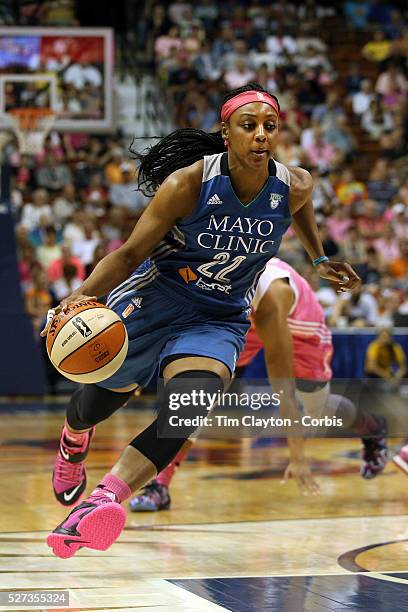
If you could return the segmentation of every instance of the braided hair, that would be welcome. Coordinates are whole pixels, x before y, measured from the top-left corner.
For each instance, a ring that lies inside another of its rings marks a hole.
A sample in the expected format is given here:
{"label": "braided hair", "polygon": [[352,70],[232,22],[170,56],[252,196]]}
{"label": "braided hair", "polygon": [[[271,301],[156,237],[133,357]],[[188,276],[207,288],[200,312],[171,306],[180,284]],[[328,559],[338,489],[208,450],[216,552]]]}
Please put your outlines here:
{"label": "braided hair", "polygon": [[[166,178],[175,171],[193,164],[208,155],[224,152],[225,148],[224,142],[220,132],[207,133],[202,130],[191,128],[185,128],[176,130],[163,138],[156,144],[148,149],[146,153],[139,153],[135,147],[135,138],[131,144],[129,150],[133,158],[140,162],[138,177],[138,188],[147,196],[153,195]],[[227,93],[223,98],[222,105],[230,99],[247,91],[256,91],[268,93],[259,83],[251,82],[246,85],[235,89]],[[276,100],[279,109],[279,103],[276,97],[272,96]]]}

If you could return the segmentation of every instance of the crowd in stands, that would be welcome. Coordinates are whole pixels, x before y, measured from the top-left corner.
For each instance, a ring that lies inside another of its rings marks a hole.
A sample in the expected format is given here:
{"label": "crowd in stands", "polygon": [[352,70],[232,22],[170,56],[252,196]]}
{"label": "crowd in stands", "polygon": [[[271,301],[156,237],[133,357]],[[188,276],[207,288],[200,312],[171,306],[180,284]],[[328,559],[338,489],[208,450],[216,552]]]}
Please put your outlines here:
{"label": "crowd in stands", "polygon": [[[281,163],[306,167],[314,178],[314,205],[326,251],[331,258],[344,258],[356,268],[364,283],[350,295],[337,295],[330,286],[322,283],[310,267],[294,233],[289,230],[278,255],[300,269],[316,290],[331,325],[338,327],[408,325],[408,24],[404,6],[379,0],[318,3],[314,0],[298,3],[263,0],[207,0],[166,2],[147,0],[135,26],[140,46],[150,58],[178,125],[211,131],[219,129],[218,109],[225,91],[255,80],[277,95],[282,108],[280,141],[275,156]],[[136,167],[128,160],[125,142],[118,137],[99,137],[83,135],[53,134],[49,137],[44,155],[37,159],[21,156],[11,147],[10,159],[14,169],[13,205],[18,220],[17,231],[21,277],[26,294],[27,310],[37,324],[50,305],[75,288],[102,256],[123,243],[148,200],[136,189]],[[336,46],[330,43],[330,23],[339,30],[351,33],[358,46],[345,72],[336,57]],[[360,149],[362,138],[374,147],[375,155],[365,159]]]}

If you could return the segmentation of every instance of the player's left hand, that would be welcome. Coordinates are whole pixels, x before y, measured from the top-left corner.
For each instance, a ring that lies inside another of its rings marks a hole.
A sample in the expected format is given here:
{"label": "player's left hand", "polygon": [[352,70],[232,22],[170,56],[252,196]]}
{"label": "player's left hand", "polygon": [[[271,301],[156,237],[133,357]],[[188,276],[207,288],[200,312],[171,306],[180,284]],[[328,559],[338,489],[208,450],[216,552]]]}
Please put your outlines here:
{"label": "player's left hand", "polygon": [[308,464],[304,461],[290,461],[284,473],[281,484],[286,484],[290,478],[293,478],[297,484],[301,492],[305,495],[316,495],[320,494],[320,488],[313,476]]}
{"label": "player's left hand", "polygon": [[342,262],[326,261],[316,266],[316,270],[320,277],[328,280],[332,282],[337,292],[343,292],[352,290],[358,286],[361,282],[360,278],[353,269],[347,262]]}
{"label": "player's left hand", "polygon": [[96,300],[96,296],[89,296],[78,293],[78,294],[73,293],[69,296],[61,301],[59,305],[55,307],[48,310],[46,321],[45,325],[43,329],[40,333],[40,337],[46,337],[50,327],[54,317],[63,311],[66,312],[69,306],[74,303],[81,301],[90,300]]}

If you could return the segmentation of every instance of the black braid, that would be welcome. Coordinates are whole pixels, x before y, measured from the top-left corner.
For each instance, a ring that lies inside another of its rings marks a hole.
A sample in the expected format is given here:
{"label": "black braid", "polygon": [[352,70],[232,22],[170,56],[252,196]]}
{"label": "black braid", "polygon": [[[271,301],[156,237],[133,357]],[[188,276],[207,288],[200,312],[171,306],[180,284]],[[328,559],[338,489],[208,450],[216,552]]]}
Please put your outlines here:
{"label": "black braid", "polygon": [[[148,149],[146,153],[139,153],[135,146],[137,139],[133,140],[129,148],[132,157],[140,162],[138,178],[138,188],[147,196],[153,195],[158,188],[168,176],[178,169],[189,166],[206,156],[226,151],[221,132],[208,133],[201,130],[190,128],[176,130],[163,138],[156,144]],[[253,90],[268,93],[262,86],[255,82],[251,82],[244,86],[230,91],[224,96],[222,104],[241,93]],[[279,109],[279,101],[274,97],[277,103]]]}

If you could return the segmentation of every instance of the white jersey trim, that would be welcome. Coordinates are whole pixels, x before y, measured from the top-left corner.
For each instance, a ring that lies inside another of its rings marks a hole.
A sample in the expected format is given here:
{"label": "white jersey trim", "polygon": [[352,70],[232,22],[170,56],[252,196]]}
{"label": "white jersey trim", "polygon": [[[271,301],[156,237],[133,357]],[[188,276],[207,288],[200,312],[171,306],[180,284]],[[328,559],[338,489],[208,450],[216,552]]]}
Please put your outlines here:
{"label": "white jersey trim", "polygon": [[203,170],[202,183],[207,182],[212,179],[221,174],[221,158],[224,153],[220,153],[212,155],[204,156],[204,165]]}
{"label": "white jersey trim", "polygon": [[279,179],[289,187],[290,187],[290,175],[289,171],[287,167],[281,163],[274,160],[276,167],[276,177]]}
{"label": "white jersey trim", "polygon": [[288,315],[289,317],[297,307],[299,296],[298,288],[291,277],[290,271],[282,269],[275,265],[274,266],[273,258],[268,261],[267,265],[260,278],[256,290],[255,295],[252,301],[252,307],[256,310],[262,298],[267,291],[271,283],[279,279],[289,279],[289,284],[294,293],[295,299]]}

